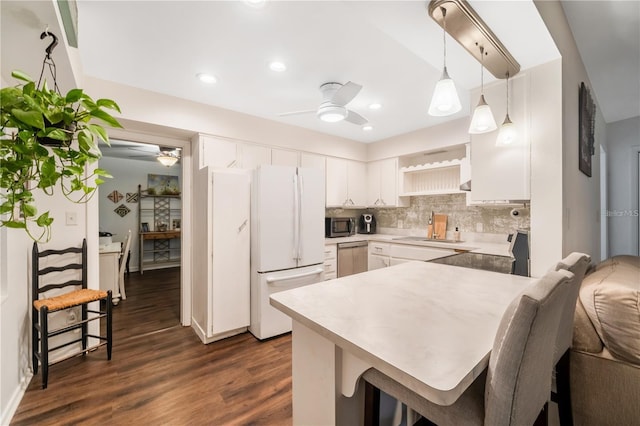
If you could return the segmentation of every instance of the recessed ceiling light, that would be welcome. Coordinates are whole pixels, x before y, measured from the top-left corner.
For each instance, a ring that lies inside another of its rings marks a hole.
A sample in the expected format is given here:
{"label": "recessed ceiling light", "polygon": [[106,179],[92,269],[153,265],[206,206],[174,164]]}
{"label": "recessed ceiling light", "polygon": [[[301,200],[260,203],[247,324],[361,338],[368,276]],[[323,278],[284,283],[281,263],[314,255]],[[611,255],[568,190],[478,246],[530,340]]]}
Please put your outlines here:
{"label": "recessed ceiling light", "polygon": [[285,64],[283,62],[277,61],[273,61],[269,64],[269,68],[273,71],[278,72],[283,72],[287,69]]}
{"label": "recessed ceiling light", "polygon": [[249,6],[255,8],[262,8],[266,4],[266,0],[247,0],[243,1]]}
{"label": "recessed ceiling light", "polygon": [[373,127],[374,126],[366,124],[368,125],[364,125],[362,128],[363,131],[369,131],[373,130]]}
{"label": "recessed ceiling light", "polygon": [[197,74],[198,79],[205,83],[212,84],[217,82],[217,78],[214,76],[210,74],[202,73],[198,73],[200,74]]}
{"label": "recessed ceiling light", "polygon": [[369,109],[373,110],[377,110],[381,108],[381,104],[379,103],[373,103],[369,105]]}

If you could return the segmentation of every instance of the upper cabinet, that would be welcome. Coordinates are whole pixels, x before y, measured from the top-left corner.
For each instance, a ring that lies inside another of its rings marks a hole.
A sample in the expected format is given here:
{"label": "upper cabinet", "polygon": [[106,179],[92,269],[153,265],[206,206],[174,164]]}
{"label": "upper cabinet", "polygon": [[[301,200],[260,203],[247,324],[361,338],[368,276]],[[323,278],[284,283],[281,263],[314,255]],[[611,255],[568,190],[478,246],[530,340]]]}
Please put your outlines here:
{"label": "upper cabinet", "polygon": [[271,164],[274,165],[287,166],[298,167],[300,164],[300,153],[296,151],[290,150],[279,149],[273,148],[271,151]]}
{"label": "upper cabinet", "polygon": [[[510,79],[509,114],[511,119],[518,131],[518,140],[511,146],[496,146],[498,130],[486,134],[471,135],[471,202],[483,203],[509,200],[516,201],[525,201],[530,199],[530,153],[528,99],[528,77],[525,73],[521,73],[514,78]],[[493,111],[497,124],[500,125],[504,119],[506,112],[505,80],[503,80],[485,88],[485,96]]]}
{"label": "upper cabinet", "polygon": [[256,169],[259,165],[266,164],[271,164],[271,149],[267,147],[258,145],[243,144],[239,146],[240,154],[240,167],[244,169]]}
{"label": "upper cabinet", "polygon": [[216,169],[233,168],[238,167],[238,148],[236,143],[210,136],[204,135],[200,135],[197,140],[198,145],[197,150],[199,160],[198,163],[200,168],[208,167],[212,169]]}
{"label": "upper cabinet", "polygon": [[326,207],[362,207],[366,206],[366,196],[367,192],[366,179],[366,164],[362,162],[330,157],[326,157]]}
{"label": "upper cabinet", "polygon": [[391,158],[389,159],[375,161],[367,163],[367,206],[372,207],[389,207],[408,206],[408,198],[400,198],[398,195],[398,158]]}

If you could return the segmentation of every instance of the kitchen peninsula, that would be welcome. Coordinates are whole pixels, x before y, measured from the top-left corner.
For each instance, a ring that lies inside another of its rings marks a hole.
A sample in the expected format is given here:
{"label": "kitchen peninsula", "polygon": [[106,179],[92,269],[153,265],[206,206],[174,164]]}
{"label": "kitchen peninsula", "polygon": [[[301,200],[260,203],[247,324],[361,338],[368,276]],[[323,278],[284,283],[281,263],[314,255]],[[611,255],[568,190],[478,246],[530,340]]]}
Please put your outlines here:
{"label": "kitchen peninsula", "polygon": [[496,331],[506,307],[525,287],[534,282],[532,278],[423,262],[410,262],[346,277],[324,283],[273,294],[270,303],[293,318],[293,424],[357,424],[362,402],[362,386],[358,387],[359,378],[364,371],[373,367],[433,402],[444,405],[452,404],[486,367]]}

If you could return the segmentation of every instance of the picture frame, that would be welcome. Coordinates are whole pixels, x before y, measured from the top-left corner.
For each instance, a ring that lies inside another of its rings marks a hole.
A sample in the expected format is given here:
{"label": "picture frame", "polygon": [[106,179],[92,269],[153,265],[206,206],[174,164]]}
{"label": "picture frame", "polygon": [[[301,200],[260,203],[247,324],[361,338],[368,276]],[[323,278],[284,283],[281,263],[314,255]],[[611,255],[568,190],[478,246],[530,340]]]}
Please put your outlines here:
{"label": "picture frame", "polygon": [[581,82],[579,93],[579,136],[578,140],[579,170],[590,178],[592,175],[592,157],[595,152],[595,141],[594,137],[595,129],[595,116],[596,110],[595,103],[589,91],[584,82]]}
{"label": "picture frame", "polygon": [[147,222],[142,222],[141,225],[141,232],[150,232],[149,225]]}
{"label": "picture frame", "polygon": [[173,219],[172,222],[172,229],[175,230],[180,230],[181,224],[181,219]]}

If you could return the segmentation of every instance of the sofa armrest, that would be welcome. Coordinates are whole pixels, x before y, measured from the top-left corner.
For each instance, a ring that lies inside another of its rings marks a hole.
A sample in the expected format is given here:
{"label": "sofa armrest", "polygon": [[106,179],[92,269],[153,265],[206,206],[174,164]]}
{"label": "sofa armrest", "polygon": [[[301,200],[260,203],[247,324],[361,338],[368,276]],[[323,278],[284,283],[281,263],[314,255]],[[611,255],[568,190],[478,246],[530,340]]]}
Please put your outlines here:
{"label": "sofa armrest", "polygon": [[603,349],[603,344],[586,312],[579,297],[576,303],[576,308],[574,316],[573,349],[595,354],[601,353]]}

